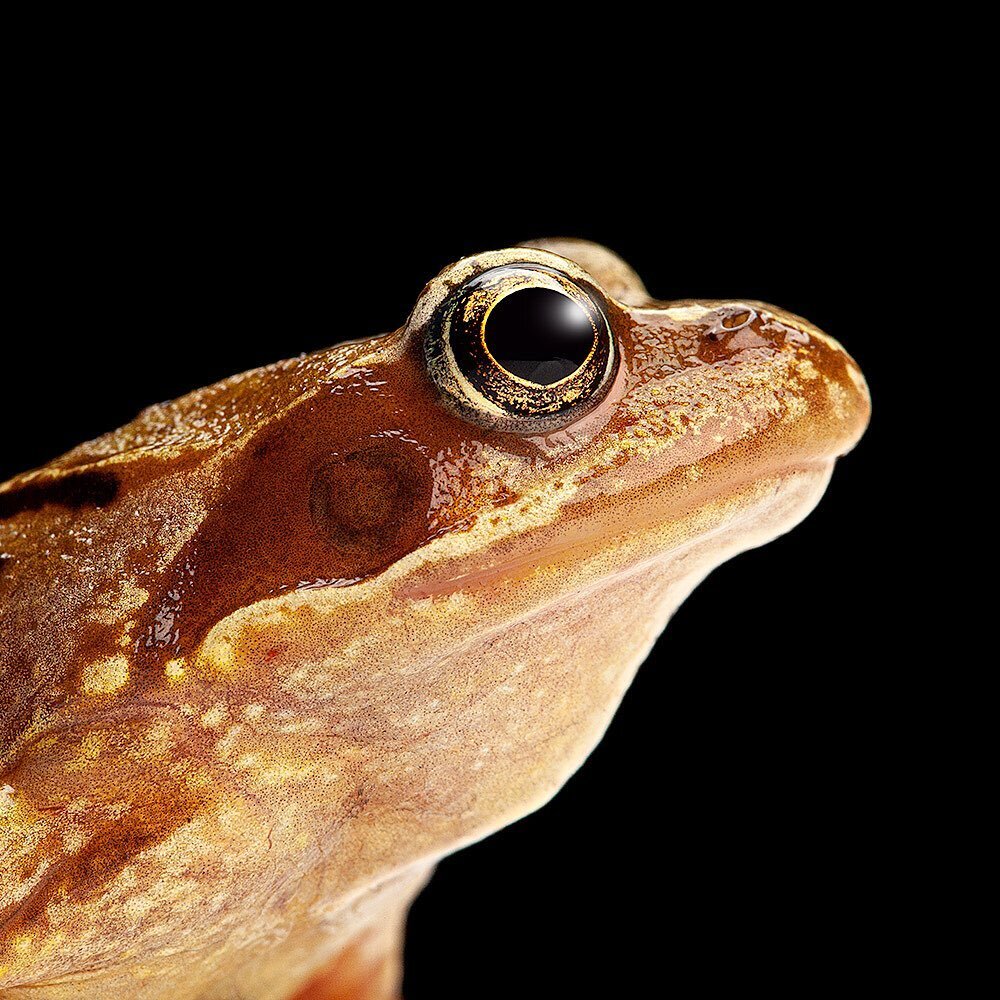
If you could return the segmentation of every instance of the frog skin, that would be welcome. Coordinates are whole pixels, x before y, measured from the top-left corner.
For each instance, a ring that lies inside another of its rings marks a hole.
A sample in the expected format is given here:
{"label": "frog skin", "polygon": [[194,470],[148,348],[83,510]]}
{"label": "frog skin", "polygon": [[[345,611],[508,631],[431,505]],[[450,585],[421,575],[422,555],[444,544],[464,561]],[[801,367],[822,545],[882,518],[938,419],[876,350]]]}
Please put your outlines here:
{"label": "frog skin", "polygon": [[[626,263],[601,246],[551,239],[461,259],[428,283],[402,329],[252,371],[143,412],[134,422],[0,486],[0,995],[12,998],[364,998],[399,997],[404,916],[438,859],[541,807],[598,743],[633,675],[680,601],[718,563],[789,530],[817,504],[835,463],[863,434],[871,404],[862,374],[838,343],[799,317],[754,301],[655,302]],[[596,331],[585,374],[554,385],[511,380],[483,347],[483,309],[535,285],[571,294]],[[489,370],[469,373],[457,356],[468,347]]]}

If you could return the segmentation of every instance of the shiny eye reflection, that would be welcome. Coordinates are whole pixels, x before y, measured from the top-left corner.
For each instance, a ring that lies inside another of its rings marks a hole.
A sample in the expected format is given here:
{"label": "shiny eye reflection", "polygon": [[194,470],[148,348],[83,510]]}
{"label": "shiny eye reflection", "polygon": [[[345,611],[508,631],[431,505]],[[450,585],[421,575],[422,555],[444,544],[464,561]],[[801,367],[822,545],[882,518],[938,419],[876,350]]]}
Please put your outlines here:
{"label": "shiny eye reflection", "polygon": [[556,268],[534,261],[513,261],[482,270],[450,289],[425,326],[424,352],[428,371],[445,401],[464,418],[490,428],[527,434],[542,433],[568,425],[600,400],[608,388],[617,364],[616,342],[606,314],[607,302],[600,290],[581,275],[573,278]]}
{"label": "shiny eye reflection", "polygon": [[575,373],[588,358],[595,346],[595,332],[593,324],[583,308],[563,293],[548,288],[527,288],[507,295],[494,306],[486,319],[484,333],[485,345],[493,359],[506,371],[519,378],[538,385],[551,385]]}

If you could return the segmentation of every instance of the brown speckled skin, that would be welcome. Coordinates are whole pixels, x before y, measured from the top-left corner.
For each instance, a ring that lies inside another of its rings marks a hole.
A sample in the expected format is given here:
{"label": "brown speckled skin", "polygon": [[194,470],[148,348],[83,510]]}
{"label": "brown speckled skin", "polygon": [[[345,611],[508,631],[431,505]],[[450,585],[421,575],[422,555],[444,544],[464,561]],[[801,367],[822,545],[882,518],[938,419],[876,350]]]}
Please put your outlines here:
{"label": "brown speckled skin", "polygon": [[[790,528],[819,500],[835,460],[861,437],[870,409],[863,378],[841,346],[800,319],[756,302],[656,303],[625,264],[602,247],[560,240],[464,259],[430,282],[401,331],[249,372],[143,413],[134,422],[0,488],[0,996],[39,998],[377,998],[398,996],[399,944],[406,909],[438,858],[544,804],[598,742],[637,666],[679,602],[718,562]],[[522,260],[541,262],[602,286],[622,360],[605,399],[563,429],[536,436],[485,430],[444,406],[423,365],[423,325],[442,296],[482,267]]]}

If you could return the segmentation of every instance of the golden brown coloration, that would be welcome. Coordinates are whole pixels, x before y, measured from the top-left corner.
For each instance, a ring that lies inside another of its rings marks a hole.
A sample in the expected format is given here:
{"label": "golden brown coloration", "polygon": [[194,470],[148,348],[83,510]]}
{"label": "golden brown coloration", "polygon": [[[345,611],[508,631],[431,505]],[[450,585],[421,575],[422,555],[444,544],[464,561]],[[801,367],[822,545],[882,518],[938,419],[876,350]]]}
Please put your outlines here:
{"label": "golden brown coloration", "polygon": [[[253,371],[144,412],[131,424],[0,487],[0,659],[4,700],[0,729],[0,986],[5,997],[276,998],[396,997],[403,916],[437,859],[538,807],[553,795],[599,740],[634,672],[672,612],[703,576],[725,558],[787,530],[816,504],[834,463],[862,434],[870,410],[864,380],[841,346],[798,318],[757,302],[654,303],[629,267],[602,247],[561,239],[464,259],[430,282],[401,331]],[[594,290],[615,337],[617,365],[600,397],[545,434],[486,429],[444,402],[425,366],[424,342],[443,302],[484,269],[526,263],[551,268]]]}

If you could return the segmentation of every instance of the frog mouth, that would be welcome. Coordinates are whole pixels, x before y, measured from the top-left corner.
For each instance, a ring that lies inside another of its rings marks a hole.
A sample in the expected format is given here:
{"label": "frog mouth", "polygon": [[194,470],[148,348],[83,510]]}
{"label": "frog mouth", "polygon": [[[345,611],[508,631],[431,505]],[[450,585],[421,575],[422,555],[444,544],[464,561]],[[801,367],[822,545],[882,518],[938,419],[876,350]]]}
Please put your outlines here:
{"label": "frog mouth", "polygon": [[632,516],[623,525],[620,503],[584,503],[571,506],[559,522],[534,529],[504,543],[489,561],[467,557],[442,566],[429,578],[412,581],[399,595],[412,600],[425,600],[521,586],[528,588],[543,577],[548,591],[554,575],[560,592],[582,583],[595,584],[642,568],[651,562],[665,558],[685,562],[695,550],[705,554],[719,553],[712,566],[745,549],[756,547],[791,529],[813,509],[825,490],[835,461],[831,459],[788,466],[729,488],[723,493],[686,496],[686,508],[663,500],[654,488],[628,500]]}

